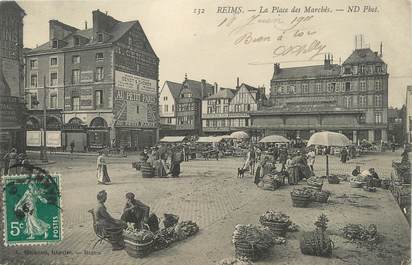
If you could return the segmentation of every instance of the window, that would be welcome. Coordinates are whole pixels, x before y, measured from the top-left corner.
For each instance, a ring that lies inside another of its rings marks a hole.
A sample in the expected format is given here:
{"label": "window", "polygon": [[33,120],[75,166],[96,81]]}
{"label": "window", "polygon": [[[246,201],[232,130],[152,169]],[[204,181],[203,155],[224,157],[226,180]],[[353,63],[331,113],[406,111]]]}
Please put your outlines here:
{"label": "window", "polygon": [[138,104],[136,107],[136,112],[138,115],[140,110]]}
{"label": "window", "polygon": [[164,112],[168,112],[168,105],[164,105]]}
{"label": "window", "polygon": [[97,67],[96,70],[96,75],[95,77],[96,81],[102,81],[104,78],[104,71],[103,67]]}
{"label": "window", "polygon": [[353,66],[353,73],[356,75],[358,72],[358,66]]}
{"label": "window", "polygon": [[381,80],[375,80],[375,90],[379,91],[382,90],[382,85]]}
{"label": "window", "polygon": [[167,119],[167,123],[170,124],[172,123],[172,118],[170,117],[168,118]]}
{"label": "window", "polygon": [[361,114],[361,116],[359,118],[359,123],[361,124],[365,124],[366,122],[366,115],[365,114]]}
{"label": "window", "polygon": [[30,87],[35,88],[38,86],[38,79],[37,74],[31,74],[30,79]]}
{"label": "window", "polygon": [[302,84],[302,92],[305,93],[309,93],[309,89],[308,84]]}
{"label": "window", "polygon": [[96,53],[96,61],[100,61],[104,60],[104,54],[102,53]]}
{"label": "window", "polygon": [[360,81],[360,91],[366,91],[366,81]]}
{"label": "window", "polygon": [[72,78],[72,84],[76,84],[80,83],[80,71],[79,69],[76,69],[72,70],[72,75],[71,80]]}
{"label": "window", "polygon": [[172,104],[172,112],[176,111],[175,110],[175,106],[176,105]]}
{"label": "window", "polygon": [[72,97],[72,110],[79,110],[80,108],[80,99],[77,95],[76,97]]}
{"label": "window", "polygon": [[223,108],[223,112],[226,113],[227,113],[229,108],[227,107],[229,106],[224,106]]}
{"label": "window", "polygon": [[250,111],[251,109],[251,108],[250,104],[247,104],[247,111]]}
{"label": "window", "polygon": [[57,76],[57,72],[51,72],[50,75],[50,86],[57,86],[58,80]]}
{"label": "window", "polygon": [[359,99],[359,107],[364,108],[368,107],[367,106],[367,97],[365,96],[360,96]]}
{"label": "window", "polygon": [[163,99],[163,101],[167,101],[168,97],[167,99],[167,96],[164,96]]}
{"label": "window", "polygon": [[30,108],[33,109],[37,109],[39,104],[39,102],[37,96],[37,92],[31,92],[30,95]]}
{"label": "window", "polygon": [[359,71],[361,74],[367,73],[366,72],[366,66],[365,65],[361,65]]}
{"label": "window", "polygon": [[80,44],[80,38],[78,37],[74,37],[74,44],[75,46],[79,46]]}
{"label": "window", "polygon": [[133,46],[133,39],[130,35],[128,38],[128,44],[129,46]]}
{"label": "window", "polygon": [[377,124],[381,124],[382,122],[382,113],[378,112],[376,112],[375,115],[375,123]]}
{"label": "window", "polygon": [[290,93],[296,94],[296,91],[295,86],[290,86],[289,89],[290,89]]}
{"label": "window", "polygon": [[98,33],[97,36],[97,41],[99,42],[103,42],[103,34],[102,33]]}
{"label": "window", "polygon": [[37,69],[38,67],[38,60],[36,59],[30,59],[30,68],[33,69]]}
{"label": "window", "polygon": [[52,43],[52,48],[58,48],[58,40],[53,40]]}
{"label": "window", "polygon": [[96,90],[95,93],[95,101],[96,107],[99,107],[103,105],[103,91],[101,90]]}
{"label": "window", "polygon": [[382,107],[382,95],[375,95],[375,106],[378,107]]}
{"label": "window", "polygon": [[350,82],[346,82],[345,85],[345,92],[350,92],[351,90],[351,83]]}
{"label": "window", "polygon": [[57,93],[58,92],[51,92],[49,98],[50,96],[49,101],[49,108],[54,109],[58,107],[58,103],[57,98],[58,100]]}
{"label": "window", "polygon": [[76,55],[72,56],[72,63],[75,64],[79,64],[80,62],[80,56],[79,55]]}
{"label": "window", "polygon": [[346,96],[345,99],[345,107],[347,108],[351,108],[352,106],[352,97],[350,96]]}
{"label": "window", "polygon": [[352,67],[348,66],[344,68],[344,74],[351,74],[351,68]]}
{"label": "window", "polygon": [[321,83],[316,83],[316,90],[318,93],[322,93],[322,90]]}
{"label": "window", "polygon": [[58,58],[56,57],[51,57],[50,60],[50,66],[57,66],[58,64]]}
{"label": "window", "polygon": [[332,83],[328,83],[327,86],[327,92],[332,93],[334,90],[333,86],[332,88]]}
{"label": "window", "polygon": [[383,71],[382,70],[382,66],[380,65],[376,65],[375,68],[376,73],[382,73]]}

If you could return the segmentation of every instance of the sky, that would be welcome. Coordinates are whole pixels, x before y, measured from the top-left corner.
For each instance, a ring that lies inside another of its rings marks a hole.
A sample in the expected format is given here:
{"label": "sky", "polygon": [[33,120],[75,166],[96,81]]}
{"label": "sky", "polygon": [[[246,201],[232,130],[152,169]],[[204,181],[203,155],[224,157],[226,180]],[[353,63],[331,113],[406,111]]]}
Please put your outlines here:
{"label": "sky", "polygon": [[389,80],[389,105],[399,107],[405,103],[406,85],[412,85],[412,37],[411,4],[410,0],[315,0],[311,1],[263,0],[259,1],[227,0],[155,0],[43,1],[17,1],[27,14],[24,20],[24,47],[33,48],[48,41],[48,20],[55,19],[83,30],[85,22],[92,28],[92,11],[98,9],[121,21],[139,20],[151,44],[160,60],[160,88],[165,80],[182,82],[186,73],[188,78],[196,80],[205,79],[210,83],[216,82],[219,86],[235,88],[237,76],[240,81],[255,86],[265,86],[268,92],[273,72],[273,63],[280,63],[280,68],[322,64],[326,53],[333,57],[334,63],[343,62],[355,48],[355,35],[363,35],[362,45],[358,40],[358,47],[368,47],[379,52],[382,41],[383,60],[388,64]]}

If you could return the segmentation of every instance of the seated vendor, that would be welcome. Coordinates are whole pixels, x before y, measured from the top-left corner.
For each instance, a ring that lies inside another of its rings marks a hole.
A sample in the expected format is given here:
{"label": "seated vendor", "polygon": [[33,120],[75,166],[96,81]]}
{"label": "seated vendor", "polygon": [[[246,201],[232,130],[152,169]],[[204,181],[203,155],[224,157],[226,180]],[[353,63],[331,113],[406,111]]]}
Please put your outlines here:
{"label": "seated vendor", "polygon": [[363,173],[359,174],[363,177],[371,177],[375,179],[379,179],[379,177],[377,173],[376,173],[374,168],[370,168],[369,170],[365,170],[361,172]]}
{"label": "seated vendor", "polygon": [[124,222],[133,223],[136,229],[142,229],[145,223],[148,221],[150,209],[149,207],[140,201],[135,199],[135,195],[133,193],[129,192],[125,195],[127,201],[122,214],[121,218]]}
{"label": "seated vendor", "polygon": [[124,248],[124,243],[122,233],[123,228],[125,228],[125,223],[112,217],[108,212],[104,204],[107,199],[107,195],[106,191],[102,190],[97,195],[98,205],[95,212],[96,223],[102,226],[109,235],[109,240],[112,245],[112,250],[120,250]]}

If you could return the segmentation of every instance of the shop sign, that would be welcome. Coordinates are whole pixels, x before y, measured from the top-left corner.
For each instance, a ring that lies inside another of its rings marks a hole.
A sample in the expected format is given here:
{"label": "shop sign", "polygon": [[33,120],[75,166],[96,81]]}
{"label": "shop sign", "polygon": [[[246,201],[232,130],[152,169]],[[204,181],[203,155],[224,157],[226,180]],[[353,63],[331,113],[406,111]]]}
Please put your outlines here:
{"label": "shop sign", "polygon": [[[43,132],[41,131],[27,131],[26,134],[26,140],[27,146],[38,147],[42,146],[43,140]],[[49,147],[61,147],[61,132],[59,131],[47,131],[46,134],[46,146]]]}
{"label": "shop sign", "polygon": [[157,80],[150,79],[135,75],[130,74],[116,70],[115,73],[115,84],[116,88],[121,89],[129,90],[155,95],[157,94]]}
{"label": "shop sign", "polygon": [[87,82],[91,82],[95,81],[93,79],[93,71],[81,71],[80,78],[80,82],[83,83]]}

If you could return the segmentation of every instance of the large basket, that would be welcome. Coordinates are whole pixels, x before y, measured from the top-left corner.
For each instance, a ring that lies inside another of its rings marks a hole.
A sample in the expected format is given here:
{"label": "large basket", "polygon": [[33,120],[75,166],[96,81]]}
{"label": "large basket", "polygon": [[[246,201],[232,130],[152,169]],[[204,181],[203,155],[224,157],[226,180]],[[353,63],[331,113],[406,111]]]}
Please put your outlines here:
{"label": "large basket", "polygon": [[247,244],[235,243],[235,254],[236,258],[240,258],[243,257],[248,259],[252,261],[255,261],[259,259],[260,258],[260,254],[251,244]]}
{"label": "large basket", "polygon": [[270,222],[262,220],[260,220],[260,222],[263,226],[268,228],[272,234],[274,236],[278,236],[285,237],[289,223],[283,222]]}
{"label": "large basket", "polygon": [[323,183],[321,184],[315,183],[317,184],[313,183],[307,183],[308,187],[309,188],[310,188],[317,191],[321,191],[322,189]]}
{"label": "large basket", "polygon": [[124,234],[125,238],[124,240],[125,244],[125,249],[128,255],[135,258],[141,258],[145,257],[153,251],[153,240],[147,243],[142,244],[131,238]]}
{"label": "large basket", "polygon": [[142,174],[143,179],[144,178],[153,178],[154,176],[154,168],[149,164],[144,164],[143,166],[142,164],[140,170]]}
{"label": "large basket", "polygon": [[336,176],[329,176],[328,179],[328,183],[331,184],[338,184],[340,183],[340,179]]}
{"label": "large basket", "polygon": [[313,198],[315,202],[323,203],[327,203],[329,196],[330,196],[329,193],[323,192],[317,192],[315,193]]}
{"label": "large basket", "polygon": [[310,203],[310,196],[300,196],[292,195],[291,193],[292,203],[293,207],[306,208]]}

